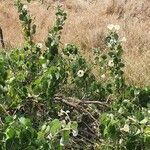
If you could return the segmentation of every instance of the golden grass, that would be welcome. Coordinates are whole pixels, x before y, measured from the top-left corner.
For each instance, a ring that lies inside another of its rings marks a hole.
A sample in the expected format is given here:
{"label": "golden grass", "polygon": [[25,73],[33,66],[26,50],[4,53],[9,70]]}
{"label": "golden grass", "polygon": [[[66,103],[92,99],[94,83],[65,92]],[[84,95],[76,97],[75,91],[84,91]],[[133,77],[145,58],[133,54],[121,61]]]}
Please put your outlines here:
{"label": "golden grass", "polygon": [[[65,25],[62,36],[62,42],[67,43],[72,43],[76,44],[80,46],[82,51],[81,51],[87,58],[91,58],[92,53],[91,49],[95,47],[99,47],[105,51],[104,39],[107,34],[107,25],[111,23],[120,25],[121,29],[119,33],[121,37],[127,37],[127,42],[123,44],[124,50],[124,58],[126,66],[125,71],[125,75],[129,83],[140,86],[150,85],[150,29],[149,31],[150,23],[150,1],[148,0],[88,0],[60,0],[60,2],[68,13],[68,19]],[[4,37],[7,43],[13,46],[17,46],[22,44],[23,40],[22,41],[21,30],[18,19],[18,16],[13,4],[12,0],[5,0],[0,3],[0,25],[4,32]],[[43,6],[37,1],[32,2],[30,8],[30,12],[36,17],[35,21],[37,25],[37,33],[35,37],[36,42],[40,42],[46,38],[48,27],[52,25],[54,21],[54,14],[57,2],[56,0],[43,0]],[[47,9],[48,6],[50,6],[48,10]]]}

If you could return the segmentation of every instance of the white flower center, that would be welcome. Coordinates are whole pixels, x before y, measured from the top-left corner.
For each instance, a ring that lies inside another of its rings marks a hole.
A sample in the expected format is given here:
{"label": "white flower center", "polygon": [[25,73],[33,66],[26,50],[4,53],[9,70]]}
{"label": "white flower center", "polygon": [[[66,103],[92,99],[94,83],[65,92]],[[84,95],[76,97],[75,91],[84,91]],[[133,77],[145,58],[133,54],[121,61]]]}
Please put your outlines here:
{"label": "white flower center", "polygon": [[77,73],[78,78],[79,77],[83,77],[84,75],[84,71],[83,70],[79,70]]}

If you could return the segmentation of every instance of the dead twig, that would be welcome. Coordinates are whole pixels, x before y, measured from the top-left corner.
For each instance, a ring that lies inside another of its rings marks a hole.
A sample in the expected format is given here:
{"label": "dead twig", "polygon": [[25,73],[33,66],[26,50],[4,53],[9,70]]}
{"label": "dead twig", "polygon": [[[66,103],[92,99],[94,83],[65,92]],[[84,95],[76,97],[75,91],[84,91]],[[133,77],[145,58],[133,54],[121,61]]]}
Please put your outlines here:
{"label": "dead twig", "polygon": [[78,111],[89,115],[92,120],[95,121],[95,122],[98,127],[97,119],[90,113],[92,112],[87,111],[86,108],[83,107],[83,105],[87,105],[91,104],[100,105],[103,107],[107,107],[109,106],[105,103],[99,101],[95,101],[83,100],[82,101],[78,99],[70,97],[64,97],[59,95],[55,95],[57,96],[54,96],[54,100],[57,101],[58,101],[67,105],[70,107],[72,107]]}
{"label": "dead twig", "polygon": [[106,103],[98,101],[90,101],[84,100],[79,103],[81,104],[94,104],[101,105],[107,107],[109,106],[106,104]]}
{"label": "dead twig", "polygon": [[78,107],[83,104],[88,104],[86,105],[91,104],[100,105],[106,107],[110,107],[106,104],[108,103],[97,101],[91,101],[84,99],[80,100],[75,98],[68,97],[58,96],[56,95],[54,98],[54,100],[58,101],[62,101],[63,103],[67,103],[66,104],[71,106],[75,108]]}
{"label": "dead twig", "polygon": [[54,99],[55,101],[59,101],[64,103],[71,107],[75,108],[76,110],[78,106],[78,103],[69,102],[66,100],[61,96],[55,96]]}
{"label": "dead twig", "polygon": [[3,36],[2,28],[0,26],[0,42],[2,46],[2,48],[6,48],[5,47]]}

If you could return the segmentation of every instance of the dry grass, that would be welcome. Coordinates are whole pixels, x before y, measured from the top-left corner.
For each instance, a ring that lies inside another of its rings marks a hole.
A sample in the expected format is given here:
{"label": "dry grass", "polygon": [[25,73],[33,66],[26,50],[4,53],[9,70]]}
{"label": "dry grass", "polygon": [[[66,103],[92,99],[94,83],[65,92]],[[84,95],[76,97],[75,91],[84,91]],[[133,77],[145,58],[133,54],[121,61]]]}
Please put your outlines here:
{"label": "dry grass", "polygon": [[[104,43],[103,42],[104,38],[107,34],[107,25],[111,23],[120,25],[121,29],[119,33],[121,37],[125,36],[127,38],[127,42],[123,45],[125,50],[124,59],[126,63],[125,74],[129,82],[135,85],[141,86],[150,85],[150,29],[149,31],[150,23],[150,0],[107,0],[103,1],[99,0],[60,0],[60,2],[68,13],[68,19],[65,26],[63,31],[62,42],[67,43],[71,43],[78,44],[81,48],[83,53],[87,58],[91,57],[92,53],[91,49],[95,47],[99,47],[105,49]],[[22,44],[21,28],[20,27],[17,13],[13,5],[12,0],[7,0],[3,1],[0,1],[0,25],[4,32],[4,37],[7,43],[12,46],[17,46]],[[35,21],[37,25],[38,29],[35,38],[36,41],[41,42],[46,37],[47,33],[48,27],[51,26],[54,20],[54,15],[55,7],[57,3],[56,0],[44,0],[44,5],[42,5],[37,1],[33,2],[30,8],[31,13],[36,17]],[[47,6],[50,6],[47,11]]]}

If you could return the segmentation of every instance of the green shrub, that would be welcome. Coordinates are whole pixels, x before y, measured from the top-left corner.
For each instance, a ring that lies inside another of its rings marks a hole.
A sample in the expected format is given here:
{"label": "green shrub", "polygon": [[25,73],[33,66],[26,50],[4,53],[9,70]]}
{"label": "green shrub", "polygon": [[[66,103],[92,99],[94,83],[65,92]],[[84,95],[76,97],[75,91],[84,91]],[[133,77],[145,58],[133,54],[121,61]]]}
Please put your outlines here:
{"label": "green shrub", "polygon": [[78,47],[72,44],[68,44],[63,47],[60,47],[61,32],[67,16],[59,5],[56,14],[56,21],[53,27],[48,32],[47,40],[42,43],[34,43],[33,38],[36,31],[36,25],[34,24],[26,6],[20,0],[16,0],[15,4],[18,10],[19,18],[22,25],[24,40],[24,46],[20,49],[16,49],[0,54],[0,143],[0,149],[5,150],[32,150],[79,149],[130,150],[148,150],[150,141],[150,113],[149,109],[150,105],[150,88],[140,89],[126,84],[123,70],[124,64],[122,58],[123,49],[121,45],[122,43],[117,33],[116,27],[112,25],[108,36],[105,41],[108,47],[108,51],[104,54],[98,49],[94,49],[95,63],[100,76],[96,77],[92,72],[91,64],[80,54]]}

